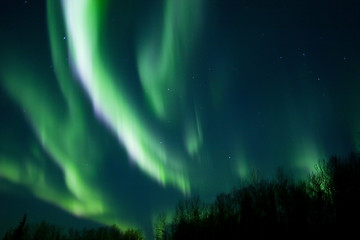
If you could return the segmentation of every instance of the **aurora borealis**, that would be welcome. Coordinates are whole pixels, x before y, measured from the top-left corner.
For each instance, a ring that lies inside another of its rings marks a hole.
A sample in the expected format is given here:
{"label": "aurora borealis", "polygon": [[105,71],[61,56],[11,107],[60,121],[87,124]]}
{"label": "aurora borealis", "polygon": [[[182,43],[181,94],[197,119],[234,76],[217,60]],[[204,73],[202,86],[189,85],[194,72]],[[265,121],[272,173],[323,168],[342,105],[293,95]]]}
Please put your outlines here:
{"label": "aurora borealis", "polygon": [[[298,177],[308,174],[319,159],[335,154],[344,154],[359,150],[360,116],[360,7],[357,1],[301,1],[159,0],[150,1],[140,0],[61,0],[31,1],[5,0],[0,11],[1,28],[0,49],[0,141],[0,180],[1,212],[12,208],[9,196],[25,201],[40,202],[80,218],[103,224],[118,224],[121,228],[136,227],[148,230],[154,217],[161,212],[170,209],[181,199],[198,194],[205,199],[210,199],[220,192],[230,190],[241,178],[247,178],[251,169],[259,169],[265,176],[272,176],[278,167],[283,167]],[[24,204],[23,212],[37,213],[28,204]],[[42,213],[38,218],[49,218],[52,213]],[[1,215],[1,222],[7,221],[8,216]]]}

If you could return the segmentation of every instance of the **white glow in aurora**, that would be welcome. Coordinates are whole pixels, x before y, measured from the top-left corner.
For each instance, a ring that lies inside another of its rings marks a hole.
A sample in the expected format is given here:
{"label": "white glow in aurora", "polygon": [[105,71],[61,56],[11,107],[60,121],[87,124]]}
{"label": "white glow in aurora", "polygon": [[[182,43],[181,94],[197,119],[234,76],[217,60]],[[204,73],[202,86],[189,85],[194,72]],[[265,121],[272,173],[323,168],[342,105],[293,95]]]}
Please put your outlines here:
{"label": "white glow in aurora", "polygon": [[[15,57],[11,62],[9,55],[1,76],[4,80],[1,84],[18,107],[30,126],[35,139],[31,144],[29,153],[25,148],[23,155],[15,156],[1,152],[0,159],[0,178],[28,189],[37,198],[53,204],[75,215],[106,224],[116,224],[124,228],[138,225],[138,219],[126,219],[137,210],[124,207],[129,200],[116,197],[102,188],[103,175],[97,172],[108,163],[101,139],[97,139],[97,131],[91,126],[104,124],[117,138],[130,159],[138,166],[140,175],[144,174],[154,180],[153,184],[162,191],[170,186],[169,191],[188,195],[194,186],[193,181],[190,186],[190,169],[187,160],[194,157],[202,141],[200,121],[197,115],[194,119],[190,115],[184,122],[185,132],[184,143],[180,138],[176,147],[155,129],[145,119],[137,105],[132,102],[123,84],[126,77],[111,72],[106,65],[107,60],[103,55],[103,44],[100,38],[107,2],[96,0],[65,0],[59,1],[47,0],[47,20],[52,63],[51,74],[45,77],[27,64],[19,63]],[[121,166],[131,167],[127,158],[115,156],[115,161],[122,162]],[[56,178],[47,170],[52,163],[59,173]],[[164,10],[173,14],[176,6],[169,2]],[[88,100],[92,104],[93,110],[91,117],[86,106]],[[118,194],[122,194],[132,186],[126,183]],[[129,181],[121,176],[110,176],[117,181]],[[167,49],[169,55],[177,45],[172,43]],[[155,110],[152,120],[160,122]],[[55,86],[57,94],[53,93],[49,86]],[[82,90],[87,93],[87,100],[83,98]],[[142,66],[152,63],[142,60]],[[28,62],[27,56],[20,56]],[[128,169],[120,169],[121,174]],[[80,89],[76,81],[82,84]],[[156,85],[151,89],[156,92]],[[96,120],[92,118],[95,114]]]}
{"label": "white glow in aurora", "polygon": [[102,1],[83,0],[79,1],[63,0],[62,3],[66,26],[69,45],[69,49],[73,63],[73,69],[77,73],[82,84],[91,100],[97,114],[109,127],[118,137],[130,156],[142,170],[150,176],[163,184],[173,184],[185,193],[191,189],[186,174],[186,170],[181,161],[176,161],[177,157],[168,152],[151,133],[151,131],[140,121],[141,116],[137,114],[126,95],[125,91],[115,83],[116,79],[107,69],[104,62],[101,57],[101,50],[99,42],[98,44],[101,18],[101,8]]}

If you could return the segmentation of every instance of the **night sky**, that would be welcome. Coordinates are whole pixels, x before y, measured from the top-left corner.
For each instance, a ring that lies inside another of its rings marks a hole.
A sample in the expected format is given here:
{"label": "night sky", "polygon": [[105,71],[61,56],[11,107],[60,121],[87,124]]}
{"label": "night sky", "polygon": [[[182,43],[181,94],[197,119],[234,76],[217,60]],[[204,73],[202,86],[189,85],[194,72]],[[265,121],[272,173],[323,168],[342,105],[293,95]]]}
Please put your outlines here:
{"label": "night sky", "polygon": [[151,0],[3,0],[0,7],[0,226],[5,227],[15,226],[26,211],[32,221],[46,220],[65,225],[118,224],[121,228],[134,227],[149,231],[153,220],[160,212],[171,212],[179,200],[196,195],[209,202],[216,194],[230,190],[242,179],[247,179],[253,169],[258,169],[264,176],[272,177],[280,166],[298,178],[304,177],[312,171],[317,161],[335,154],[344,155],[359,150],[360,112],[360,2],[348,0]]}

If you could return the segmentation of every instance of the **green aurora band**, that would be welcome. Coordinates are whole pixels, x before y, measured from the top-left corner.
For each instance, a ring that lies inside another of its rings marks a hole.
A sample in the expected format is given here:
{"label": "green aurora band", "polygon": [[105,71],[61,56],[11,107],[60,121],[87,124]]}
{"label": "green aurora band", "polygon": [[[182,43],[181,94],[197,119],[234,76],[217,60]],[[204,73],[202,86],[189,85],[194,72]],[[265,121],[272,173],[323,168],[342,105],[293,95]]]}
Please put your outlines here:
{"label": "green aurora band", "polygon": [[[80,99],[77,90],[72,82],[71,72],[65,62],[66,56],[64,47],[60,45],[55,37],[63,37],[53,29],[59,29],[56,25],[58,15],[55,10],[59,6],[48,0],[48,15],[53,61],[58,82],[67,109],[55,108],[56,104],[55,96],[51,94],[50,90],[39,81],[42,77],[38,76],[27,66],[19,66],[19,64],[9,64],[4,73],[4,86],[15,101],[24,112],[41,146],[34,145],[30,156],[22,157],[21,164],[5,156],[0,157],[0,176],[11,182],[28,187],[36,197],[54,204],[74,214],[108,224],[117,224],[123,227],[129,227],[130,225],[114,217],[105,196],[97,184],[96,172],[100,163],[101,152],[97,147],[96,140],[89,130],[88,121],[83,111],[84,107]],[[40,148],[44,149],[52,161],[61,168],[65,183],[65,187],[54,187],[58,184],[52,180],[51,174],[46,173],[45,160]],[[16,67],[20,67],[23,71],[19,72]]]}
{"label": "green aurora band", "polygon": [[[119,216],[112,216],[109,201],[96,183],[96,173],[102,153],[96,146],[97,141],[89,130],[82,100],[79,97],[79,89],[75,86],[72,72],[76,73],[76,78],[80,81],[92,104],[96,115],[118,138],[130,157],[145,174],[164,185],[173,185],[185,194],[190,193],[190,184],[187,174],[187,170],[181,158],[167,149],[165,144],[161,143],[154,132],[141,119],[141,115],[135,111],[136,106],[131,103],[120,83],[121,77],[115,77],[107,69],[101,55],[100,28],[106,6],[105,1],[91,0],[74,1],[62,0],[63,16],[58,10],[60,6],[57,1],[47,0],[48,27],[53,64],[58,84],[66,107],[66,111],[54,109],[55,101],[48,88],[42,87],[36,74],[26,66],[18,66],[25,70],[20,72],[10,65],[4,73],[4,86],[17,104],[22,109],[41,145],[53,162],[61,168],[65,183],[65,188],[54,188],[41,163],[47,158],[36,154],[31,157],[24,157],[25,164],[21,165],[5,156],[0,158],[0,176],[11,182],[28,187],[36,197],[54,204],[74,214],[101,222],[111,224],[115,223],[122,227],[128,227],[132,225],[119,220]],[[181,21],[186,23],[175,28],[185,38],[189,31],[190,21],[185,13],[185,8],[180,11],[185,15],[178,19],[174,18],[177,5],[174,1],[167,1],[165,9],[166,22],[170,21],[170,25],[164,24],[164,38],[166,49],[161,50],[161,57],[158,70],[150,75],[155,79],[160,74],[161,78],[150,90],[149,98],[154,105],[166,102],[161,94],[161,99],[155,100],[155,96],[167,79],[172,89],[176,81],[173,77],[181,71],[175,66],[182,61],[183,55],[173,57],[169,67],[165,64],[175,52],[177,45],[171,35],[176,34],[171,29]],[[201,141],[199,121],[197,116],[195,121],[187,121],[184,147],[194,156]],[[144,68],[150,69],[154,66],[147,67],[146,56],[141,56],[140,75],[144,77]],[[195,4],[190,1],[184,1],[186,7],[199,7],[199,3]],[[163,107],[161,111],[155,107],[154,111],[161,116],[166,113]],[[148,79],[143,80],[145,92],[150,85],[145,83]],[[66,58],[70,58],[71,66],[67,64]],[[66,29],[66,38],[63,34],[62,28]],[[68,47],[69,56],[65,53]]]}
{"label": "green aurora band", "polygon": [[[166,151],[164,147],[159,144],[159,140],[154,139],[153,135],[148,127],[144,126],[139,115],[133,110],[134,106],[130,103],[125,91],[115,83],[115,77],[111,75],[106,68],[101,56],[101,48],[98,42],[100,29],[98,29],[101,21],[101,16],[99,12],[102,7],[102,1],[72,1],[64,0],[62,2],[70,48],[71,56],[74,62],[74,69],[78,74],[82,84],[90,98],[96,113],[109,127],[117,136],[126,149],[129,155],[143,171],[150,176],[163,184],[170,183],[178,187],[185,193],[189,191],[189,185],[185,171],[186,170],[181,161],[176,161],[177,158]],[[57,28],[50,26],[50,31]]]}
{"label": "green aurora band", "polygon": [[[157,28],[152,26],[141,34],[138,46],[138,52],[137,56],[140,79],[146,95],[153,110],[160,119],[169,119],[172,109],[180,107],[184,101],[182,99],[185,95],[186,83],[184,73],[188,72],[187,69],[190,62],[190,55],[198,33],[200,29],[202,0],[190,1],[165,1],[165,12],[163,18],[163,27],[160,31],[160,34],[152,34],[159,31]],[[162,23],[152,24],[156,27]]]}

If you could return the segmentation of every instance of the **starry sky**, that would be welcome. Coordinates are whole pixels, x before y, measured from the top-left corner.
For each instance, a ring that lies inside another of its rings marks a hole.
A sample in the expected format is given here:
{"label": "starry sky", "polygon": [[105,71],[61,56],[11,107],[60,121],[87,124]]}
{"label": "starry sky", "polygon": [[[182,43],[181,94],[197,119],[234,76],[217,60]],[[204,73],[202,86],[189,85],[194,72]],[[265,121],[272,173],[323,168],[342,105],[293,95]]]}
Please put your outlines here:
{"label": "starry sky", "polygon": [[0,5],[0,212],[0,222],[14,227],[25,211],[33,221],[44,219],[55,223],[88,226],[96,224],[118,224],[121,228],[134,227],[150,231],[153,220],[161,212],[171,211],[179,200],[197,195],[209,201],[220,192],[228,191],[242,179],[248,178],[253,168],[258,170],[265,176],[272,177],[279,166],[300,179],[310,173],[318,160],[335,154],[342,155],[359,150],[360,112],[360,2],[353,0],[292,0],[238,0],[102,0],[4,0]]}

